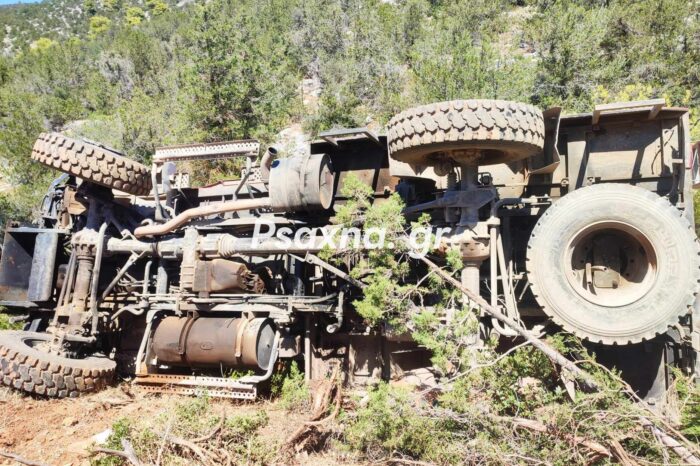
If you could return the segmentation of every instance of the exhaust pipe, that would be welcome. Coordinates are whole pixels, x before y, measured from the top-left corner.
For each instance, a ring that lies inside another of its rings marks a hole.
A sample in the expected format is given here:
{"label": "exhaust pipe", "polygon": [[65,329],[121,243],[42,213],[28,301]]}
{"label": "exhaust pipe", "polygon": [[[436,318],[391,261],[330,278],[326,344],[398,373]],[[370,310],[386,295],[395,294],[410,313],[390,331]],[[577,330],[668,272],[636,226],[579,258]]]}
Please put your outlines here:
{"label": "exhaust pipe", "polygon": [[272,162],[278,155],[278,151],[274,146],[270,146],[265,153],[261,159],[260,164],[260,170],[261,180],[267,185],[269,181],[270,170]]}
{"label": "exhaust pipe", "polygon": [[269,198],[259,198],[255,199],[249,199],[228,201],[192,208],[185,211],[163,224],[159,224],[143,226],[136,228],[133,234],[138,238],[149,236],[155,236],[167,234],[186,224],[193,219],[203,217],[238,211],[264,208],[269,207],[270,203]]}

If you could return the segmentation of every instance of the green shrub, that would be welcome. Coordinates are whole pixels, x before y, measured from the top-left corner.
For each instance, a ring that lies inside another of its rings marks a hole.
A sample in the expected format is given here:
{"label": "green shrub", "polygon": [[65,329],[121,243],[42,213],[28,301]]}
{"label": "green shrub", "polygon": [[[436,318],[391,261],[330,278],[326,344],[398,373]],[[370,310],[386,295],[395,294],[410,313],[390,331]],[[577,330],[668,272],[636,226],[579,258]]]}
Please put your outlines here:
{"label": "green shrub", "polygon": [[107,17],[98,15],[90,18],[89,25],[89,33],[91,37],[96,37],[109,31],[112,25],[112,21]]}
{"label": "green shrub", "polygon": [[[128,440],[132,432],[132,422],[127,418],[119,418],[111,427],[112,432],[107,439],[104,448],[120,451],[123,449],[122,440]],[[111,456],[100,456],[102,457],[93,458],[92,463],[93,466],[116,466],[124,464],[124,462],[122,458]]]}
{"label": "green shrub", "polygon": [[348,446],[361,452],[371,458],[381,458],[397,454],[442,464],[457,464],[460,460],[458,443],[452,442],[453,426],[449,421],[421,415],[411,401],[407,390],[382,383],[368,393],[369,399],[366,405],[358,409],[345,431],[344,439]]}
{"label": "green shrub", "polygon": [[[128,440],[132,445],[139,459],[145,464],[154,464],[157,458],[162,456],[162,464],[189,464],[200,459],[189,450],[181,448],[171,442],[162,442],[165,432],[189,441],[198,437],[212,437],[196,443],[208,456],[221,449],[227,452],[234,464],[269,464],[274,458],[277,451],[277,445],[260,437],[257,432],[268,424],[269,418],[264,410],[227,417],[222,424],[222,416],[225,410],[214,409],[212,401],[208,395],[204,394],[193,398],[183,399],[155,418],[123,418],[114,423],[111,434],[104,447],[116,450],[122,450],[122,440]],[[122,458],[100,455],[92,460],[95,466],[109,466],[124,464]],[[217,425],[221,427],[212,435]]]}
{"label": "green shrub", "polygon": [[282,408],[292,411],[300,411],[309,407],[311,395],[309,388],[306,382],[304,373],[299,369],[296,361],[291,361],[283,370],[276,372],[273,376],[271,391],[272,397],[279,397]]}
{"label": "green shrub", "polygon": [[674,373],[676,394],[679,400],[681,419],[681,432],[689,438],[696,442],[700,442],[700,388],[693,378],[686,376],[679,370],[675,370]]}
{"label": "green shrub", "polygon": [[0,330],[20,330],[23,326],[21,322],[15,323],[10,322],[10,316],[1,312],[5,309],[2,307],[0,307]]}

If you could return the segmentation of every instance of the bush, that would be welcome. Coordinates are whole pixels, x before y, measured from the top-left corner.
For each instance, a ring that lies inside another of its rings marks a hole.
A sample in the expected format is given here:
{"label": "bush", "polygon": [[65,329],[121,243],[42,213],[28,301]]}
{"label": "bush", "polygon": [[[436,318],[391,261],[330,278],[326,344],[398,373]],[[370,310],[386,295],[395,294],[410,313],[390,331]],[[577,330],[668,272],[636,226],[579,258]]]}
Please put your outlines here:
{"label": "bush", "polygon": [[19,330],[23,328],[22,322],[16,323],[10,322],[10,316],[4,313],[3,314],[4,308],[0,306],[0,330]]}
{"label": "bush", "polygon": [[[104,448],[120,451],[123,449],[122,440],[128,440],[132,432],[132,426],[131,421],[127,418],[122,418],[113,423],[110,434],[104,446]],[[93,459],[92,464],[94,466],[118,466],[124,464],[124,462],[120,457],[106,456]]]}
{"label": "bush", "polygon": [[348,446],[361,452],[371,459],[385,458],[397,454],[442,464],[456,464],[460,462],[459,444],[452,441],[453,432],[451,423],[447,420],[421,415],[412,402],[408,391],[381,383],[369,392],[367,404],[356,411],[344,433],[344,439]]}
{"label": "bush", "polygon": [[273,376],[271,387],[271,393],[273,397],[279,397],[282,407],[290,411],[301,411],[307,409],[310,405],[311,394],[305,379],[304,373],[299,370],[296,361],[292,361],[282,370],[277,370]]}
{"label": "bush", "polygon": [[674,371],[676,394],[679,400],[681,419],[681,432],[689,438],[696,442],[700,443],[700,388],[693,378],[683,375],[680,370]]}
{"label": "bush", "polygon": [[94,16],[90,18],[89,27],[89,33],[91,37],[96,37],[107,32],[111,27],[112,23],[110,19],[104,16]]}

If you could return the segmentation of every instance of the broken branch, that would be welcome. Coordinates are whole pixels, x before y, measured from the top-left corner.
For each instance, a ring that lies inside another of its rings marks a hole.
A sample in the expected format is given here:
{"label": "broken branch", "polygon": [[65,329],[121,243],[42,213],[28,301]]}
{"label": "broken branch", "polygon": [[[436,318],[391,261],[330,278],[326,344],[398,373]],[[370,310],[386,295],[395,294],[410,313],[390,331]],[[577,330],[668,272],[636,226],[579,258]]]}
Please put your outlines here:
{"label": "broken branch", "polygon": [[657,427],[649,420],[643,417],[640,422],[645,427],[649,429],[660,441],[664,446],[674,452],[677,456],[681,458],[685,464],[696,465],[700,465],[700,458],[699,458],[687,448],[682,445],[675,439]]}
{"label": "broken branch", "polygon": [[186,448],[192,452],[199,458],[202,463],[206,465],[211,464],[210,458],[205,454],[204,450],[192,442],[177,436],[170,434],[161,434],[167,441],[173,444],[182,448]]}
{"label": "broken branch", "polygon": [[32,466],[48,466],[44,463],[38,462],[26,459],[19,455],[10,452],[0,451],[0,456],[13,460],[21,464]]}
{"label": "broken branch", "polygon": [[[340,384],[338,381],[338,367],[335,367],[330,378],[323,381],[314,395],[314,406],[313,413],[310,419],[302,424],[287,440],[284,445],[283,450],[289,449],[298,443],[300,439],[304,438],[308,432],[316,426],[322,424],[335,417],[340,410],[341,394]],[[330,400],[331,394],[334,388],[336,388],[336,405],[332,414],[322,419],[323,415],[327,412]]]}
{"label": "broken branch", "polygon": [[422,255],[421,260],[431,269],[435,271],[439,276],[459,290],[465,295],[483,311],[507,326],[542,352],[552,361],[572,374],[582,383],[590,389],[596,389],[598,385],[590,374],[580,368],[575,364],[546,342],[540,339],[537,335],[522,327],[513,319],[488,303],[479,295],[465,287],[457,280],[426,257]]}
{"label": "broken branch", "polygon": [[211,432],[205,435],[192,439],[192,443],[200,443],[211,439],[223,428],[226,418],[225,407],[222,411],[222,416],[217,424]]}
{"label": "broken branch", "polygon": [[134,466],[141,466],[142,463],[140,462],[132,445],[128,440],[124,439],[121,440],[123,451],[116,450],[104,448],[96,448],[93,453],[100,453],[112,456],[120,457],[125,459]]}

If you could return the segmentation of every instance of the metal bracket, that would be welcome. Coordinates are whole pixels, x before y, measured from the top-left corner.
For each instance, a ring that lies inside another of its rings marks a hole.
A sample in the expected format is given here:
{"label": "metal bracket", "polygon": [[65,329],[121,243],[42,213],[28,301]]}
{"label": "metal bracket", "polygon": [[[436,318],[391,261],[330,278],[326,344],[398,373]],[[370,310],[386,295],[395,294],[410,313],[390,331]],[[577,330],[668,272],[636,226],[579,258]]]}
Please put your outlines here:
{"label": "metal bracket", "polygon": [[654,119],[666,104],[665,99],[661,98],[657,99],[645,100],[628,102],[604,104],[595,105],[592,117],[592,125],[596,125],[599,123],[600,117],[603,113],[631,110],[639,110],[648,107],[650,108],[648,118],[650,120]]}
{"label": "metal bracket", "polygon": [[337,147],[339,146],[339,142],[346,140],[369,139],[381,146],[378,136],[372,131],[365,127],[358,128],[344,128],[320,132],[319,137],[323,140]]}
{"label": "metal bracket", "polygon": [[257,393],[257,388],[256,384],[248,383],[243,383],[229,379],[215,377],[191,376],[160,374],[152,374],[150,375],[137,376],[134,380],[134,384],[141,385],[144,390],[157,393],[172,393],[190,395],[198,395],[206,393],[211,396],[223,398],[243,399],[248,400],[255,400]]}
{"label": "metal bracket", "polygon": [[494,188],[480,188],[464,191],[447,191],[444,196],[438,199],[420,204],[408,207],[403,210],[404,214],[408,214],[435,208],[455,207],[466,208],[479,208],[491,201],[496,197],[496,193]]}
{"label": "metal bracket", "polygon": [[689,166],[691,168],[693,188],[696,189],[700,188],[700,143],[696,143],[691,146],[691,153],[690,157]]}
{"label": "metal bracket", "polygon": [[316,265],[330,272],[351,284],[361,289],[365,287],[365,284],[339,269],[324,261],[317,256],[309,253],[306,254],[304,258],[298,256],[290,253],[289,255],[303,262],[306,262],[310,264]]}

